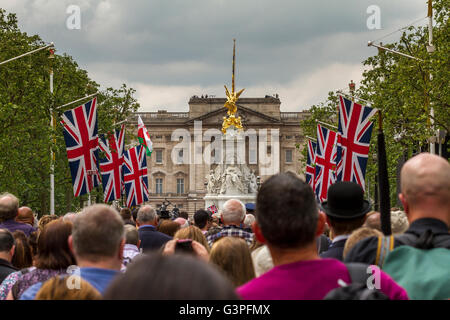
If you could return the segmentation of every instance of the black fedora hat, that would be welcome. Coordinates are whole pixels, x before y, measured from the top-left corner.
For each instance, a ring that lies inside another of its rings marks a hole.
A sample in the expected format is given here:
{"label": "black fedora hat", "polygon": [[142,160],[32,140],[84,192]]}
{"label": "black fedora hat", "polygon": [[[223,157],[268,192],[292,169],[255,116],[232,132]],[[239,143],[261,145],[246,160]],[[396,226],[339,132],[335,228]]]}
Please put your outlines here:
{"label": "black fedora hat", "polygon": [[355,219],[363,216],[371,210],[371,204],[366,200],[364,200],[364,191],[357,183],[345,181],[347,182],[338,182],[330,186],[328,192],[327,201],[322,202],[322,208],[329,217],[340,219]]}

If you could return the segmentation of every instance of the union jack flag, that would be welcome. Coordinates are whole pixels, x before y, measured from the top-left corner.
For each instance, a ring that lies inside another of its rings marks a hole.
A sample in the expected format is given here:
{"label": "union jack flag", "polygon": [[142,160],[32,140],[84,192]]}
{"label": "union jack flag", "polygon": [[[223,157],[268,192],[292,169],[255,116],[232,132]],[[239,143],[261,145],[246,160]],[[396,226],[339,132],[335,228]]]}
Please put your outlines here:
{"label": "union jack flag", "polygon": [[337,181],[352,181],[358,183],[365,190],[365,174],[367,165],[370,141],[373,125],[369,120],[377,111],[377,109],[361,105],[350,100],[340,96],[338,133],[337,150]]}
{"label": "union jack flag", "polygon": [[310,140],[308,140],[307,149],[307,154],[306,171],[305,175],[306,177],[306,182],[311,185],[311,186],[314,191],[314,185],[315,165],[315,155],[316,143]]}
{"label": "union jack flag", "polygon": [[102,183],[104,192],[104,202],[110,202],[121,198],[123,187],[123,176],[122,167],[124,160],[124,125],[122,125],[121,130],[115,130],[115,133],[110,133],[107,141],[103,135],[100,135],[99,146],[105,155],[105,159],[100,159],[100,167],[102,179]]}
{"label": "union jack flag", "polygon": [[148,192],[148,181],[147,172],[146,153],[144,148],[140,145],[126,151],[124,154],[124,163],[123,170],[125,189],[127,197],[126,203],[129,208],[140,204],[148,200],[149,193]]}
{"label": "union jack flag", "polygon": [[317,127],[317,143],[315,155],[315,169],[314,186],[317,199],[321,202],[325,201],[327,198],[327,193],[329,186],[336,182],[336,178],[335,174],[337,151],[336,145],[337,139],[337,133],[318,124]]}
{"label": "union jack flag", "polygon": [[97,118],[96,97],[94,99],[74,109],[64,112],[62,116],[63,133],[66,145],[67,155],[72,178],[73,189],[75,197],[91,192],[93,188],[98,186],[100,181],[100,176],[98,170],[98,151],[99,153],[97,126]]}

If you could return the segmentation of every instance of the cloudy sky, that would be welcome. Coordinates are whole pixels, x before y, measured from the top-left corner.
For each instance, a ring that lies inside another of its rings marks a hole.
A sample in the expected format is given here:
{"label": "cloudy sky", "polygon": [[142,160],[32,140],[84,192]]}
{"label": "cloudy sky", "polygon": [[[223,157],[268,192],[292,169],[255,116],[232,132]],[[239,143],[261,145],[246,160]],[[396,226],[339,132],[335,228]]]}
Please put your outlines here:
{"label": "cloudy sky", "polygon": [[[30,34],[39,34],[44,41],[54,42],[58,52],[70,54],[90,76],[104,87],[119,87],[123,82],[136,89],[142,112],[163,109],[174,111],[187,111],[189,96],[206,94],[224,98],[224,84],[231,85],[232,38],[237,38],[236,89],[247,88],[242,97],[257,97],[279,93],[283,111],[300,111],[324,100],[329,91],[346,87],[350,80],[358,82],[364,69],[361,63],[367,57],[376,54],[376,49],[367,45],[367,41],[381,37],[414,21],[426,16],[426,0],[186,0],[0,0],[0,7],[18,14],[20,28]],[[71,31],[65,26],[70,14],[66,12],[69,5],[77,5],[81,10],[81,29]],[[371,14],[366,11],[371,4],[380,7],[381,30],[368,30],[367,21]],[[401,34],[397,33],[384,39],[383,42],[396,41]],[[425,19],[417,24],[426,24]]]}

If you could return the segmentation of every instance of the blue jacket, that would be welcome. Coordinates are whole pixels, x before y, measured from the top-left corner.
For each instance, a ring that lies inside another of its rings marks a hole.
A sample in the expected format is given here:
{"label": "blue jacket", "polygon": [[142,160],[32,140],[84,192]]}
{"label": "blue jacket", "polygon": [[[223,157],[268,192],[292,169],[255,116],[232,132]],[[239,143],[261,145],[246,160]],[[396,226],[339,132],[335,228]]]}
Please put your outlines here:
{"label": "blue jacket", "polygon": [[139,227],[138,232],[140,241],[141,241],[140,245],[140,249],[142,249],[144,253],[151,251],[159,250],[164,244],[173,238],[169,236],[156,230],[154,226],[149,225],[146,225]]}
{"label": "blue jacket", "polygon": [[338,260],[343,261],[343,253],[346,241],[346,239],[344,239],[335,242],[331,244],[328,250],[320,254],[321,259],[322,258],[333,258]]}

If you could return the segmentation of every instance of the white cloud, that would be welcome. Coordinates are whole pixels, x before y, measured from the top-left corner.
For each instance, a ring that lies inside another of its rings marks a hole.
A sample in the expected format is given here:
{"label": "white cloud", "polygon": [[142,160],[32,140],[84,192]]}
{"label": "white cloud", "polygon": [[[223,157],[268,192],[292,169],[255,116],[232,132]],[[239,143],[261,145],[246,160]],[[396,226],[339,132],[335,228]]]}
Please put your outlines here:
{"label": "white cloud", "polygon": [[[362,64],[347,64],[333,63],[307,74],[299,75],[292,81],[286,84],[274,83],[269,83],[259,86],[251,86],[245,89],[242,97],[261,97],[278,93],[282,102],[281,107],[282,111],[300,111],[308,108],[312,105],[325,100],[328,95],[328,91],[340,89],[346,89],[348,84],[352,79],[357,85],[362,77]],[[160,86],[150,85],[143,83],[134,83],[133,86],[137,91],[137,97],[141,105],[140,111],[155,111],[159,110],[178,111],[187,111],[189,98],[194,95],[200,95],[204,94],[215,95],[218,97],[225,97],[223,85],[209,86],[205,87],[199,86]]]}
{"label": "white cloud", "polygon": [[[70,54],[90,76],[104,87],[118,87],[123,83],[135,88],[143,110],[187,110],[189,96],[206,94],[224,97],[223,83],[229,84],[231,76],[231,38],[236,37],[238,42],[237,71],[237,86],[246,88],[243,97],[253,97],[279,93],[282,103],[282,111],[294,111],[304,109],[325,100],[329,91],[347,87],[349,80],[359,82],[363,67],[361,63],[365,58],[376,53],[375,49],[366,46],[368,40],[375,39],[403,26],[426,14],[426,3],[422,0],[360,0],[328,0],[304,2],[296,0],[226,0],[198,0],[194,1],[140,0],[127,1],[119,0],[2,0],[1,6],[8,11],[17,13],[21,29],[29,34],[39,34],[44,41],[54,41],[58,52]],[[371,31],[366,28],[366,7],[371,4],[380,5],[382,30]],[[65,9],[72,4],[81,6],[81,30],[68,30],[65,23],[68,16]],[[398,40],[399,33],[388,38],[386,42]]]}

